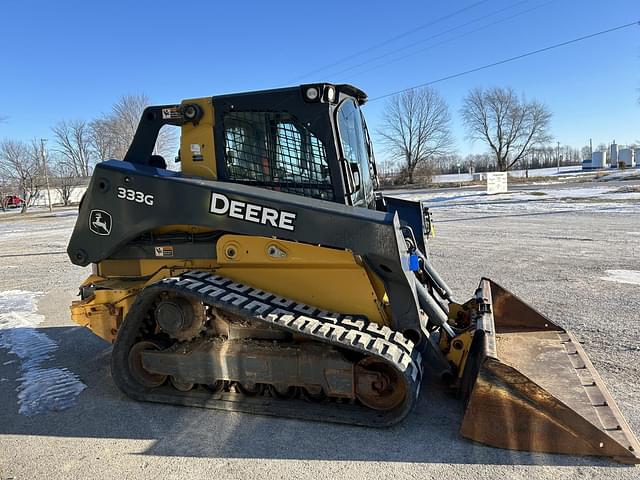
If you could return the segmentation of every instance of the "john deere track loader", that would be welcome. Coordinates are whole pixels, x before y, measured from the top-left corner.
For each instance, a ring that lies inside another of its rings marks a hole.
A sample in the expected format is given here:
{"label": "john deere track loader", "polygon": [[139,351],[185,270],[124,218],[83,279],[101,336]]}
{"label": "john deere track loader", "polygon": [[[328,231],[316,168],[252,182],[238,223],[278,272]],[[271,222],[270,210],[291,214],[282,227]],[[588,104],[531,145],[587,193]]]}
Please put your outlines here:
{"label": "john deere track loader", "polygon": [[[404,420],[414,406],[427,368],[462,394],[467,404],[460,433],[465,437],[494,446],[522,450],[608,456],[623,462],[638,462],[638,443],[575,337],[490,280],[483,278],[471,299],[459,303],[430,263],[427,243],[431,220],[422,204],[376,195],[376,169],[366,125],[360,109],[367,97],[351,85],[311,84],[298,87],[195,99],[145,109],[126,158],[97,164],[67,250],[73,264],[94,268],[80,288],[81,299],[71,306],[73,319],[113,344],[112,377],[119,388],[133,399],[369,426],[388,426]],[[153,153],[160,128],[167,125],[180,126],[179,172],[167,170],[165,159]]]}

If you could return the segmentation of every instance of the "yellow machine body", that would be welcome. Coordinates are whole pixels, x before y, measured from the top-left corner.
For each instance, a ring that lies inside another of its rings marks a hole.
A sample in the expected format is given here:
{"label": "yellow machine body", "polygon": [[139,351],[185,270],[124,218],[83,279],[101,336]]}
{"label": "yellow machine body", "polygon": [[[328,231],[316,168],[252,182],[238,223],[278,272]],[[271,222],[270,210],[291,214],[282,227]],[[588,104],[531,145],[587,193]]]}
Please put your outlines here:
{"label": "yellow machine body", "polygon": [[352,312],[366,315],[371,321],[383,325],[388,325],[388,305],[383,284],[351,252],[262,237],[224,235],[218,243],[214,259],[175,259],[105,260],[97,265],[97,275],[90,276],[84,283],[96,285],[95,296],[89,299],[74,302],[71,307],[73,320],[80,325],[86,326],[99,336],[110,342],[114,341],[119,326],[140,289],[163,278],[193,269],[207,270],[234,280],[271,291],[282,296],[332,311]]}
{"label": "yellow machine body", "polygon": [[186,123],[181,126],[180,145],[180,153],[181,169],[185,174],[214,180],[217,179],[217,174],[214,137],[213,135],[214,123],[214,110],[211,97],[197,99],[185,100],[181,104],[196,104],[202,109],[203,115],[198,124]]}

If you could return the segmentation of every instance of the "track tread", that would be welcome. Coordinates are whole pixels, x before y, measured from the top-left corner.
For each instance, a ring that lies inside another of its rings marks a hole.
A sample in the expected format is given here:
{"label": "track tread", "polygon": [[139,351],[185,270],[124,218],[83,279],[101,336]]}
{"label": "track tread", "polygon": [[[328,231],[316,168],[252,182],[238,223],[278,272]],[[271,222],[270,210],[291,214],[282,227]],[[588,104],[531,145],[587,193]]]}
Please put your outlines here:
{"label": "track tread", "polygon": [[[306,404],[303,410],[291,408],[291,400],[263,402],[259,408],[254,406],[256,399],[233,403],[221,399],[207,399],[190,392],[178,394],[135,391],[125,377],[120,379],[120,373],[114,360],[113,374],[119,387],[136,399],[218,408],[291,417],[375,426],[387,426],[398,422],[412,409],[418,394],[422,373],[422,360],[420,354],[409,339],[388,327],[375,324],[363,316],[329,312],[204,271],[189,271],[180,275],[166,278],[144,289],[138,296],[128,314],[114,347],[114,359],[117,351],[129,350],[125,344],[134,342],[123,330],[127,327],[134,329],[141,324],[146,313],[145,305],[162,291],[178,292],[202,302],[257,322],[265,323],[307,338],[379,359],[389,364],[400,373],[406,384],[407,400],[393,412],[375,413],[365,408],[350,406],[345,416],[340,412],[343,408],[334,405],[335,411],[328,415],[325,408],[315,408],[319,413],[314,413],[314,405]],[[283,409],[278,402],[286,402]]]}

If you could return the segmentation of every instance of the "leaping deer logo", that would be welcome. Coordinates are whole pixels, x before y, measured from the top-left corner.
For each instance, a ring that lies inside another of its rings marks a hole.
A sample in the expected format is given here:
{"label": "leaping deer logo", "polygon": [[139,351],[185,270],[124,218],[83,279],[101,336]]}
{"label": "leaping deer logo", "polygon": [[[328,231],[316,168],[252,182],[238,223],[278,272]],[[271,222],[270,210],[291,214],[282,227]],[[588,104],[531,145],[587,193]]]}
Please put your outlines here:
{"label": "leaping deer logo", "polygon": [[90,214],[89,225],[90,230],[94,233],[98,235],[109,235],[111,231],[111,227],[112,223],[111,215],[107,212],[100,210],[92,210]]}

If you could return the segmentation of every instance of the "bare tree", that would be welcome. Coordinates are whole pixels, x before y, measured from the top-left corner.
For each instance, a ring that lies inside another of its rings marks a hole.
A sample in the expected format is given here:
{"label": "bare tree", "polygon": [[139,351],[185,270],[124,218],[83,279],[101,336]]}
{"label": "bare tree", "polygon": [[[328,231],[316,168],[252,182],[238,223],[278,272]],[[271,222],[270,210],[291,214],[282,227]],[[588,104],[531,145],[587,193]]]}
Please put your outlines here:
{"label": "bare tree", "polygon": [[91,121],[89,125],[90,135],[90,143],[95,156],[98,162],[107,160],[118,157],[116,150],[117,150],[117,140],[114,126],[110,118],[102,116]]}
{"label": "bare tree", "polygon": [[453,143],[450,131],[450,115],[448,107],[444,99],[433,89],[428,87],[422,89],[405,91],[391,98],[387,104],[383,113],[382,126],[378,133],[382,138],[382,142],[391,158],[398,161],[402,166],[403,173],[410,184],[414,181],[414,173],[419,165],[428,170],[431,162],[434,158],[446,154],[451,148]]}
{"label": "bare tree", "polygon": [[[91,145],[100,160],[105,160],[111,158],[124,158],[134,136],[145,107],[151,103],[148,96],[144,94],[123,95],[113,106],[110,112],[96,119],[91,122]],[[161,129],[156,142],[155,151],[162,155],[171,154],[176,145],[176,136],[174,131],[168,128]]]}
{"label": "bare tree", "polygon": [[111,129],[112,143],[112,147],[117,158],[124,158],[129,146],[133,139],[144,108],[151,103],[148,96],[144,94],[131,94],[122,96],[113,106],[111,112],[107,117],[107,123]]}
{"label": "bare tree", "polygon": [[63,120],[52,128],[57,146],[56,150],[66,158],[69,165],[73,166],[77,176],[85,177],[89,175],[91,159],[90,130],[86,121],[82,120],[75,120],[69,121]]}
{"label": "bare tree", "polygon": [[[466,166],[471,172],[486,172],[495,169],[495,158],[487,153],[482,153],[480,154],[469,154],[465,156],[461,163],[461,164]],[[450,163],[448,173],[457,173],[457,165],[451,164]]]}
{"label": "bare tree", "polygon": [[10,188],[10,184],[7,180],[7,174],[2,164],[0,162],[0,210],[6,211],[6,205],[7,201],[6,196],[9,192]]}
{"label": "bare tree", "polygon": [[551,138],[548,132],[551,116],[546,106],[536,101],[527,101],[523,98],[519,98],[511,88],[494,87],[489,89],[475,88],[465,97],[461,113],[463,122],[467,128],[469,139],[485,142],[490,148],[496,159],[496,163],[500,171],[507,171],[527,155],[533,147],[548,142]]}
{"label": "bare tree", "polygon": [[80,180],[74,167],[63,157],[54,160],[52,169],[54,186],[60,197],[64,206],[68,206],[70,203],[72,193],[74,188],[80,185]]}
{"label": "bare tree", "polygon": [[5,140],[0,143],[0,161],[2,168],[13,181],[22,194],[22,198],[24,202],[22,206],[22,213],[26,213],[27,209],[33,202],[37,196],[42,186],[42,167],[39,152],[36,144],[30,145],[20,141],[10,140]]}

